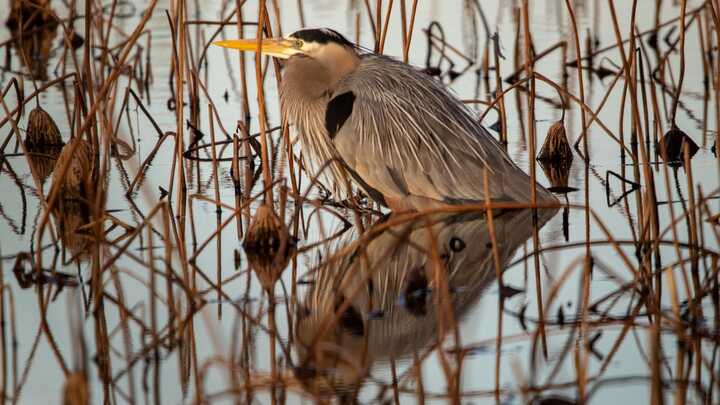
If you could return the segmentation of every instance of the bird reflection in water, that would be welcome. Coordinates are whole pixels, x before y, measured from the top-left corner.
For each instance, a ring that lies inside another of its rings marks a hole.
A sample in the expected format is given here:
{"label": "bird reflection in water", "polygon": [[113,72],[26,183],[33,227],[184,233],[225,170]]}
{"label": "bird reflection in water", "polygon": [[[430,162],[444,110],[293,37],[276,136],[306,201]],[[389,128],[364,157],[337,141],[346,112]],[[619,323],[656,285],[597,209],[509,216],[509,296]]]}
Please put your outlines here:
{"label": "bird reflection in water", "polygon": [[[380,362],[401,359],[437,342],[447,315],[437,308],[437,294],[443,294],[436,281],[447,280],[447,290],[453,318],[459,322],[482,294],[497,278],[490,229],[485,215],[480,213],[467,214],[438,216],[392,227],[365,243],[358,243],[349,252],[349,243],[338,247],[308,277],[310,286],[299,308],[295,329],[296,336],[295,349],[298,359],[294,372],[307,391],[316,396],[351,397],[369,376],[373,366]],[[500,267],[504,268],[515,252],[533,233],[533,210],[508,210],[494,215],[493,224]],[[556,210],[539,210],[537,224],[540,228],[555,214]],[[427,249],[431,241],[435,241],[436,249]],[[434,270],[439,268],[444,272],[441,278]]]}

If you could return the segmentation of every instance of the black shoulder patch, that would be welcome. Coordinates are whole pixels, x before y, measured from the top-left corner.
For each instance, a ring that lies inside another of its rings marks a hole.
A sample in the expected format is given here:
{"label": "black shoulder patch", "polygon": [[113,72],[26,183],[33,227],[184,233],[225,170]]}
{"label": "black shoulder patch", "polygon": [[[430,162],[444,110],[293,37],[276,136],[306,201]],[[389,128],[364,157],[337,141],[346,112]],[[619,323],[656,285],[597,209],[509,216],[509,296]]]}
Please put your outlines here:
{"label": "black shoulder patch", "polygon": [[[362,317],[358,311],[351,305],[339,316],[339,323],[341,327],[349,333],[355,336],[363,336],[365,331]],[[336,310],[342,306],[342,300],[338,300],[335,307]]]}
{"label": "black shoulder patch", "polygon": [[421,317],[427,315],[426,301],[429,290],[428,288],[429,284],[423,267],[419,267],[410,271],[404,293],[405,306],[408,312],[409,312],[416,317]]}
{"label": "black shoulder patch", "polygon": [[339,95],[330,100],[327,106],[325,118],[325,125],[331,139],[334,138],[339,130],[352,113],[354,102],[356,98],[353,92],[349,91]]}

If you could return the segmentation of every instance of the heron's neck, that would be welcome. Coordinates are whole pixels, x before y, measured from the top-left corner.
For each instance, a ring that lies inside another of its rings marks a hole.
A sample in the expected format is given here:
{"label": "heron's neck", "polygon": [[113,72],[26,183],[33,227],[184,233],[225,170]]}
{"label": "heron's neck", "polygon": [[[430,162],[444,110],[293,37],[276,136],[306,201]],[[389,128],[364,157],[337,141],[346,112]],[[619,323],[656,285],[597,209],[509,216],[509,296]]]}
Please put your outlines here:
{"label": "heron's neck", "polygon": [[307,102],[320,98],[332,92],[338,82],[356,69],[360,61],[359,56],[352,50],[339,45],[331,44],[312,57],[298,56],[291,58],[286,65],[282,83],[284,96],[297,100],[302,99]]}
{"label": "heron's neck", "polygon": [[317,54],[315,58],[318,62],[324,66],[328,74],[331,87],[343,78],[354,71],[360,63],[360,59],[357,53],[353,50],[345,46],[332,43],[322,48],[322,51]]}
{"label": "heron's neck", "polygon": [[294,102],[302,102],[306,103],[319,98],[328,91],[332,84],[330,74],[323,64],[312,58],[304,56],[295,56],[289,60],[285,67],[283,74],[282,87],[282,96],[285,101]]}

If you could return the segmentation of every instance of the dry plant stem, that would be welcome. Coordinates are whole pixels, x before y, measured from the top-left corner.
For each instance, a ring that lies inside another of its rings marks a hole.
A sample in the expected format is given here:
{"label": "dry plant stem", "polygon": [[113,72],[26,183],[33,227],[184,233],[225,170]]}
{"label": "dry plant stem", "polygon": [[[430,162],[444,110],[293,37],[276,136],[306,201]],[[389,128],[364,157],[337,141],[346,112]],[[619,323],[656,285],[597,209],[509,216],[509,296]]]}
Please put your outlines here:
{"label": "dry plant stem", "polygon": [[[385,22],[383,25],[382,33],[379,46],[379,53],[382,54],[384,53],[384,48],[387,36],[387,32],[389,27],[390,21],[390,17],[392,13],[392,7],[395,0],[389,0],[385,17]],[[378,3],[378,9],[380,12],[380,3]]]}
{"label": "dry plant stem", "polygon": [[[17,337],[16,316],[15,311],[14,296],[12,291],[8,289],[5,293],[8,299],[8,307],[10,319],[10,333],[12,345],[12,378],[13,394],[14,398],[19,398],[20,386],[18,382],[18,359],[17,346],[16,342],[18,341]],[[2,288],[4,289],[8,286],[2,283]],[[4,391],[7,395],[8,391]]]}
{"label": "dry plant stem", "polygon": [[0,261],[0,349],[3,353],[0,353],[2,379],[0,383],[0,400],[3,404],[7,401],[8,393],[7,385],[8,379],[7,375],[8,373],[8,361],[7,338],[5,312],[5,292],[9,289],[4,280],[4,269],[1,259]]}
{"label": "dry plant stem", "polygon": [[[435,295],[436,310],[439,324],[438,333],[438,353],[445,375],[447,386],[446,390],[449,394],[451,403],[460,405],[459,384],[459,374],[462,363],[462,352],[459,350],[462,346],[460,339],[458,326],[455,318],[451,300],[449,294],[449,286],[447,278],[447,271],[438,251],[438,241],[436,236],[431,227],[429,227],[430,232],[428,233],[427,242],[429,249],[428,255],[430,259],[434,282],[439,293]],[[453,370],[445,355],[445,350],[442,349],[442,343],[449,333],[453,333],[455,346],[453,351],[456,353],[456,368]],[[427,227],[431,225],[426,222]]]}
{"label": "dry plant stem", "polygon": [[[242,107],[243,116],[246,127],[249,130],[250,113],[246,73],[245,58],[245,53],[241,52],[238,54],[239,60],[239,67],[241,80],[242,94]],[[244,24],[243,20],[242,5],[246,2],[243,0],[236,0],[236,23],[238,36],[240,39],[244,38],[244,30],[243,28]]]}
{"label": "dry plant stem", "polygon": [[[531,190],[530,199],[530,203],[534,208],[537,204],[536,179],[536,163],[535,159],[536,151],[536,143],[535,134],[536,130],[535,115],[535,91],[534,68],[531,53],[532,39],[530,34],[529,17],[529,0],[523,0],[522,5],[522,13],[524,32],[525,66],[526,76],[530,78],[530,91],[528,94],[528,119],[529,137],[528,160],[530,163],[530,185]],[[542,292],[539,257],[534,259],[536,287],[536,297],[540,321],[538,326],[542,345],[542,351],[544,358],[547,358],[547,344],[544,321],[544,309],[542,303]],[[534,251],[538,249],[538,236],[537,227],[534,227],[533,238]],[[533,214],[533,220],[535,221],[537,217]]]}
{"label": "dry plant stem", "polygon": [[[157,340],[158,332],[157,307],[156,288],[156,281],[153,236],[151,227],[147,227],[148,260],[150,273],[149,276],[150,287],[149,294],[150,328],[150,332],[153,340]],[[159,388],[161,371],[160,352],[158,348],[152,351],[153,369],[153,398],[156,403],[161,403],[161,394]]]}
{"label": "dry plant stem", "polygon": [[709,60],[708,44],[706,44],[707,39],[704,37],[708,29],[709,31],[709,22],[703,22],[706,20],[702,17],[707,17],[707,13],[702,13],[698,21],[698,35],[700,51],[702,55],[703,67],[704,100],[703,104],[702,131],[703,138],[702,145],[705,149],[707,146],[708,124],[709,115],[710,89],[711,77],[713,76],[711,63]]}
{"label": "dry plant stem", "polygon": [[[576,351],[576,365],[578,393],[581,403],[584,402],[586,395],[586,376],[585,371],[587,370],[589,346],[587,320],[588,315],[587,311],[590,292],[590,274],[592,266],[592,254],[590,248],[590,214],[587,208],[584,213],[585,223],[585,260],[584,264],[581,311],[581,317],[582,321],[581,325],[580,332],[583,337],[583,350]],[[580,42],[575,14],[573,5],[569,0],[565,0],[565,2],[571,22],[576,59],[579,59],[581,55]],[[582,127],[583,151],[585,159],[585,178],[588,179],[589,161],[589,153],[587,141],[587,130],[588,126],[585,111],[582,107],[580,110]],[[576,64],[581,105],[585,104],[584,78],[580,63]],[[589,207],[590,203],[589,188],[589,182],[585,180],[584,191],[585,206]]]}
{"label": "dry plant stem", "polygon": [[[504,301],[502,293],[498,293],[498,319],[496,335],[495,372],[495,399],[498,404],[501,401],[500,394],[501,358],[503,330],[503,318],[502,310]],[[499,290],[501,291],[504,286],[501,261],[500,260],[496,235],[494,227],[493,215],[490,199],[486,200],[486,209],[485,213],[491,240],[492,248],[492,256]],[[489,186],[487,169],[483,170],[484,191],[485,195],[489,195]]]}
{"label": "dry plant stem", "polygon": [[[413,33],[416,14],[417,10],[418,0],[413,0],[410,16],[410,20],[409,25],[406,32],[404,32],[405,35],[403,39],[403,61],[407,63],[409,56],[409,52],[412,40]],[[403,10],[404,6],[405,0],[402,0]]]}
{"label": "dry plant stem", "polygon": [[187,188],[185,176],[184,151],[184,130],[185,122],[184,117],[185,103],[184,90],[186,54],[185,19],[185,0],[177,0],[173,3],[175,14],[175,36],[173,37],[174,67],[175,78],[176,122],[175,152],[177,161],[177,182],[176,199],[179,206],[176,214],[179,224],[179,235],[181,240],[185,240],[185,221]]}
{"label": "dry plant stem", "polygon": [[[381,44],[382,36],[382,30],[383,26],[382,21],[382,0],[376,0],[375,11],[375,28],[376,26],[375,33],[375,48],[376,52],[379,52]],[[372,13],[368,16],[372,19]]]}
{"label": "dry plant stem", "polygon": [[[91,35],[92,21],[91,23],[92,11],[92,2],[86,2],[85,7],[85,36],[87,43],[83,50],[82,68],[81,75],[81,80],[78,84],[83,88],[82,94],[87,96],[90,105],[96,104],[95,95],[92,91],[95,87],[93,83],[93,78],[91,66],[90,45],[93,39]],[[92,113],[85,117],[90,123],[91,134],[88,134],[88,140],[92,146],[92,150],[96,152],[99,150],[97,127],[96,113]],[[85,131],[80,131],[74,136],[82,137]],[[99,99],[98,103],[103,106],[105,100]],[[100,38],[102,41],[102,34]]]}
{"label": "dry plant stem", "polygon": [[[264,202],[272,208],[274,203],[272,189],[270,186],[272,183],[272,171],[269,160],[267,133],[266,132],[266,120],[264,86],[263,87],[262,63],[263,56],[258,51],[255,56],[255,66],[257,89],[259,113],[259,121],[260,131],[262,168],[264,184],[266,191]],[[259,9],[257,43],[257,50],[261,49],[263,37],[263,30],[267,22],[267,16],[265,0],[260,0]]]}
{"label": "dry plant stem", "polygon": [[[128,317],[126,311],[119,310],[120,320],[120,327],[122,331],[124,348],[125,350],[124,356],[128,367],[129,403],[136,404],[135,381],[133,369],[131,365],[132,354],[133,352],[130,333]],[[119,303],[118,308],[124,307],[123,303],[125,302],[122,286],[116,269],[111,269],[110,275],[117,293],[117,299]]]}
{"label": "dry plant stem", "polygon": [[682,92],[685,75],[685,42],[686,32],[685,25],[687,4],[687,0],[680,0],[681,5],[680,24],[680,69],[676,91],[675,93],[673,106],[671,115],[670,115],[673,125],[676,125],[677,110]]}
{"label": "dry plant stem", "polygon": [[[642,218],[638,223],[638,228],[637,233],[633,224],[629,224],[634,238],[639,239],[644,238],[646,229],[644,219],[642,193],[635,193],[635,204],[637,211],[637,218]],[[630,156],[633,162],[632,169],[633,178],[637,184],[641,184],[640,168],[638,164],[637,152],[638,134],[633,127],[630,142],[633,152]],[[642,59],[639,54],[632,67],[632,81],[637,84],[638,65],[640,72],[644,72],[642,63]],[[622,99],[621,106],[624,106],[629,87],[628,82],[625,82]],[[619,124],[619,129],[621,132],[621,137],[624,133],[624,107],[622,111]],[[642,89],[643,101],[645,101],[645,95],[644,76],[640,84]],[[630,213],[630,203],[626,198],[625,203],[625,207]],[[640,274],[645,273],[642,269],[648,267],[643,265],[640,270]],[[647,107],[645,106],[643,113],[647,113]],[[625,175],[625,167],[623,164],[623,175]],[[625,156],[623,153],[623,163]],[[623,182],[623,192],[625,187]],[[645,129],[649,128],[646,124]],[[646,118],[645,124],[648,123]]]}
{"label": "dry plant stem", "polygon": [[[246,66],[246,55],[243,51],[238,54],[239,60],[239,69],[241,81],[242,95],[242,100],[243,124],[238,120],[238,127],[242,132],[243,148],[243,152],[246,158],[244,164],[243,173],[244,171],[245,194],[250,194],[252,187],[252,178],[251,174],[252,168],[250,158],[251,155],[249,142],[251,113],[250,113]],[[243,204],[244,195],[240,195],[239,178],[240,165],[238,159],[238,138],[236,133],[233,138],[233,164],[235,176],[236,196],[236,208]],[[243,19],[242,7],[245,1],[241,0],[236,0],[236,25],[239,38],[244,38]],[[241,218],[238,217],[237,225],[238,231],[238,237],[242,237],[243,231],[243,224]],[[245,214],[246,223],[248,227],[251,216],[249,208]]]}
{"label": "dry plant stem", "polygon": [[303,4],[303,0],[297,0],[297,4],[298,12],[300,20],[300,24],[301,28],[306,26],[305,21],[305,17]]}
{"label": "dry plant stem", "polygon": [[417,400],[419,404],[425,404],[425,394],[422,373],[422,364],[417,352],[413,352],[413,372],[416,377],[416,390]]}
{"label": "dry plant stem", "polygon": [[[213,107],[209,103],[208,108],[208,119],[210,127],[210,131],[212,147],[211,148],[213,178],[214,180],[214,191],[216,203],[216,224],[219,228],[222,210],[220,206],[221,201],[220,196],[220,189],[217,156],[215,144],[216,140],[213,121]],[[218,318],[220,318],[222,309],[221,301],[222,279],[222,265],[221,267],[222,249],[221,238],[218,238],[217,243],[216,260],[216,277],[217,289],[218,311]]]}
{"label": "dry plant stem", "polygon": [[[644,169],[643,175],[648,182],[648,198],[646,202],[649,208],[646,212],[650,219],[649,227],[654,241],[661,240],[659,226],[660,221],[657,206],[657,198],[655,190],[655,182],[654,177],[648,169]],[[652,259],[654,259],[654,270],[657,274],[655,280],[655,286],[654,309],[658,315],[661,311],[662,287],[662,281],[659,270],[662,266],[660,253],[658,245],[647,249],[647,257],[643,263],[647,269],[652,267]],[[650,93],[653,110],[653,114],[657,122],[653,129],[655,142],[657,142],[658,132],[662,132],[658,117],[660,116],[655,89],[655,86],[650,86]],[[640,71],[642,83],[643,104],[646,104],[645,97],[645,76],[644,72],[645,66],[643,62],[648,60],[644,42],[640,41],[642,53],[639,55],[646,55],[640,58]],[[641,157],[643,162],[649,162],[648,158],[649,136],[650,129],[647,117],[645,123],[646,139],[646,143],[641,143],[640,148]],[[652,360],[653,374],[656,380],[660,378],[659,366],[660,360],[659,350],[655,350]],[[660,330],[659,325],[653,331],[652,343],[654,347],[660,347]],[[634,169],[636,182],[640,182],[640,176],[637,169]],[[655,381],[654,384],[659,386],[660,381]],[[643,227],[646,232],[648,227]],[[658,391],[657,395],[662,395]],[[633,160],[636,160],[633,154]]]}
{"label": "dry plant stem", "polygon": [[[715,116],[716,122],[720,122],[720,103],[716,101],[720,99],[720,61],[716,57],[715,61],[715,65],[712,71],[716,72],[712,83],[715,95]],[[720,27],[720,16],[718,12],[720,9],[720,5],[714,0],[706,2],[709,13],[712,17],[715,27]],[[713,30],[715,34],[715,43],[720,45],[720,30],[716,28]],[[716,158],[718,176],[720,176],[720,155]],[[720,150],[720,138],[716,137],[715,142],[716,150]]]}
{"label": "dry plant stem", "polygon": [[161,134],[160,138],[155,145],[144,161],[143,161],[138,169],[138,173],[137,174],[130,184],[126,193],[126,196],[131,196],[140,181],[141,182],[144,176],[145,172],[154,159],[159,149],[167,138],[176,136],[171,132],[167,133]]}
{"label": "dry plant stem", "polygon": [[393,400],[394,404],[399,405],[400,403],[398,387],[398,380],[397,375],[396,362],[394,358],[390,358],[390,367],[392,378],[392,386]]}
{"label": "dry plant stem", "polygon": [[503,92],[503,86],[501,77],[500,60],[499,56],[501,51],[498,48],[499,41],[494,41],[494,59],[496,82],[495,97],[498,101],[501,125],[500,140],[503,145],[507,147],[508,138],[507,137],[507,116]]}
{"label": "dry plant stem", "polygon": [[[186,228],[185,221],[187,209],[187,190],[184,155],[184,108],[185,104],[184,89],[184,84],[187,73],[187,54],[186,31],[187,27],[185,23],[186,7],[185,0],[178,0],[172,4],[173,15],[170,26],[173,33],[173,70],[175,75],[176,127],[176,137],[175,152],[173,158],[173,169],[172,176],[178,175],[176,196],[179,204],[178,210],[175,214],[176,221],[171,218],[172,229],[182,268],[183,283],[187,286],[185,299],[191,311],[195,307],[196,281],[191,275],[187,265],[185,243]],[[190,322],[185,328],[181,327],[179,333],[182,339],[193,338],[194,332],[194,323]],[[186,385],[189,378],[189,369],[184,367],[183,361],[186,354],[181,354],[180,359],[181,369],[185,370],[181,375],[181,384]],[[190,339],[190,347],[184,347],[192,356],[195,352],[194,347],[194,340]],[[196,362],[192,362],[193,370],[197,386]],[[192,108],[192,93],[189,91],[189,99]],[[171,177],[171,187],[175,180]]]}
{"label": "dry plant stem", "polygon": [[377,27],[375,22],[369,0],[364,0],[365,7],[367,14],[368,18],[367,18],[370,24],[373,36],[373,40],[375,45],[374,51],[377,51],[378,37],[378,31],[379,27]]}
{"label": "dry plant stem", "polygon": [[[691,272],[693,287],[693,293],[690,300],[690,309],[696,319],[705,319],[704,312],[701,306],[697,303],[703,295],[700,279],[699,270],[700,266],[697,246],[699,238],[697,211],[693,208],[689,208],[685,214],[689,223],[688,229],[690,244],[694,247],[690,249],[690,256]],[[684,163],[687,173],[686,179],[687,183],[688,201],[691,206],[696,206],[693,173],[689,148],[689,144],[685,144],[683,150]],[[692,337],[693,354],[699,359],[702,355],[701,350],[701,341],[698,335],[693,332]],[[695,379],[701,383],[702,381],[701,368],[701,361],[695,361]],[[680,386],[686,391],[688,382],[686,378]],[[684,403],[685,398],[681,399]]]}
{"label": "dry plant stem", "polygon": [[271,401],[273,405],[277,404],[278,399],[277,394],[278,387],[274,384],[278,379],[276,344],[277,332],[275,318],[275,309],[276,305],[275,300],[274,291],[268,289],[267,293],[268,297],[268,322],[270,330],[270,360],[272,385],[271,386]]}
{"label": "dry plant stem", "polygon": [[[238,137],[235,133],[232,138],[233,142],[232,145],[233,157],[231,169],[235,191],[235,209],[242,205],[240,191],[240,181],[239,176],[240,168],[238,154],[239,150]],[[238,215],[236,222],[237,238],[242,239],[244,234],[243,229],[242,215]],[[245,153],[249,153],[249,145],[245,144]],[[247,162],[246,167],[250,165]],[[247,173],[247,170],[243,171]]]}
{"label": "dry plant stem", "polygon": [[[295,161],[292,151],[293,146],[290,140],[289,125],[284,116],[281,119],[281,141],[286,145],[285,154],[288,164],[288,169],[293,192],[297,193],[300,188],[300,184],[299,179],[296,178]],[[272,59],[273,66],[277,85],[277,88],[281,88],[282,73],[280,69],[280,64],[276,59]],[[281,195],[281,200],[280,215],[283,219],[282,223],[287,223],[284,221],[285,211],[284,212],[285,205],[284,196]],[[299,214],[302,214],[302,205],[298,203]],[[267,30],[270,36],[274,36],[271,31]],[[275,130],[274,128],[267,131],[269,133]],[[283,155],[280,159],[282,167]],[[281,190],[281,194],[285,191]]]}
{"label": "dry plant stem", "polygon": [[[399,0],[400,4],[400,13],[401,29],[401,33],[403,56],[403,62],[408,64],[409,53],[409,49],[407,43],[408,40],[407,35],[408,31],[407,14],[407,7],[406,0]],[[393,373],[395,372],[393,363]]]}

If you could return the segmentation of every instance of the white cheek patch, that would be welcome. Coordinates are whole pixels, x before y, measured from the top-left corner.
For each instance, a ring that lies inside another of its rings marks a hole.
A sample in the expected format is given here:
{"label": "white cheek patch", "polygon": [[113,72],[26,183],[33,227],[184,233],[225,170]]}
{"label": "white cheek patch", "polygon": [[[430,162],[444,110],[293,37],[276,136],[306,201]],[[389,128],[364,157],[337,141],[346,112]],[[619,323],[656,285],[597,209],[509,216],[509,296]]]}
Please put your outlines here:
{"label": "white cheek patch", "polygon": [[309,42],[304,42],[304,43],[301,49],[305,53],[309,55],[314,56],[318,55],[321,51],[321,47],[319,43],[313,42],[307,43]]}

